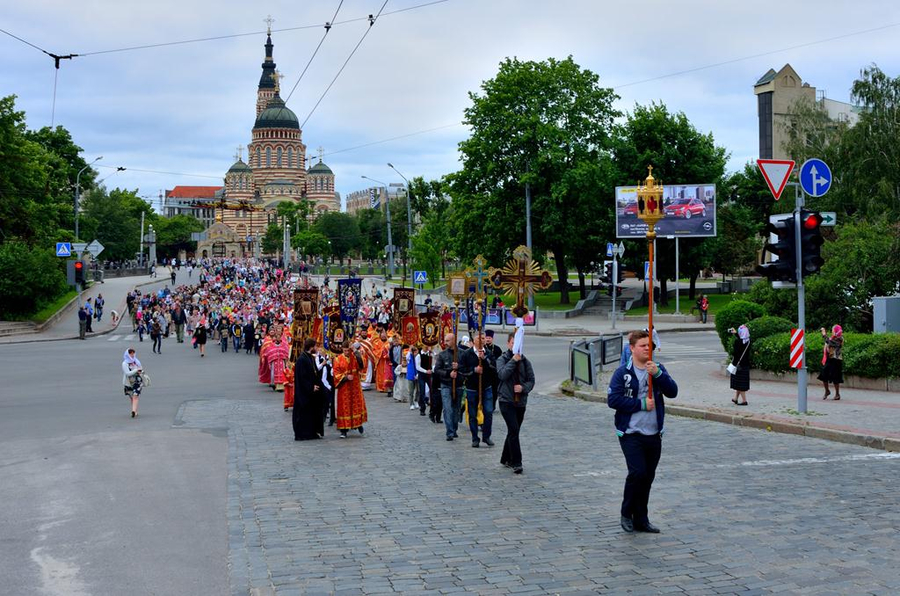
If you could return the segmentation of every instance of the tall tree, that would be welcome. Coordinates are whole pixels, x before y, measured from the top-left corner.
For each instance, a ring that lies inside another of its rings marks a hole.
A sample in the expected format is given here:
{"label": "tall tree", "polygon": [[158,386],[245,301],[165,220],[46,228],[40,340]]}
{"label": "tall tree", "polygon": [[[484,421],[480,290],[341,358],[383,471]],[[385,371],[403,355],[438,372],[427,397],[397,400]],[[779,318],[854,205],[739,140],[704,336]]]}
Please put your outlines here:
{"label": "tall tree", "polygon": [[[619,128],[614,147],[614,158],[619,174],[619,184],[633,184],[646,178],[648,165],[654,166],[653,175],[665,184],[715,183],[721,186],[728,154],[724,148],[716,145],[712,133],[704,134],[698,131],[683,112],[672,114],[663,103],[653,103],[646,106],[636,105],[624,124]],[[710,263],[714,243],[708,238],[680,239],[680,272],[690,277],[690,291],[693,296],[697,277],[702,269]],[[657,250],[657,271],[661,289],[660,304],[667,303],[667,280],[675,278],[674,250]],[[658,248],[664,240],[657,240]],[[643,247],[639,254],[647,254]]]}
{"label": "tall tree", "polygon": [[124,260],[134,258],[140,247],[140,229],[141,213],[145,215],[145,224],[158,226],[157,217],[149,204],[137,194],[137,190],[125,190],[117,188],[109,192],[101,186],[84,197],[84,210],[81,218],[82,238],[98,239],[104,246],[104,258],[114,260]]}
{"label": "tall tree", "polygon": [[314,230],[320,233],[330,241],[330,247],[331,255],[340,259],[357,250],[360,242],[360,234],[356,218],[347,213],[335,212],[325,212],[317,219],[314,226]]}
{"label": "tall tree", "polygon": [[617,97],[611,89],[600,87],[598,75],[580,67],[570,57],[561,61],[551,58],[541,62],[506,59],[493,79],[482,83],[482,94],[470,93],[471,106],[465,109],[465,122],[473,129],[470,138],[460,143],[462,170],[448,177],[454,202],[456,251],[463,260],[469,260],[481,251],[492,262],[500,262],[515,246],[525,243],[525,186],[529,185],[532,197],[533,244],[535,256],[540,259],[547,250],[553,253],[560,282],[561,302],[568,303],[568,257],[582,238],[586,223],[583,202],[595,198],[595,190],[585,197],[583,185],[574,183],[571,178],[573,170],[584,172],[580,164],[599,161],[609,146],[613,119],[620,115],[611,105]]}

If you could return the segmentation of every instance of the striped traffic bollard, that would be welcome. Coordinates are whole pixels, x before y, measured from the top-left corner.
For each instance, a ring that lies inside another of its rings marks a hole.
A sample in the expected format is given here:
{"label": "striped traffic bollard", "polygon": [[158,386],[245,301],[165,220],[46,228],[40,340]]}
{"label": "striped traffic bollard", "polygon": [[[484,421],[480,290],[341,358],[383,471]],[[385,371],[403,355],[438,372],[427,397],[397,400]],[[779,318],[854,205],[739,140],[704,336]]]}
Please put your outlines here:
{"label": "striped traffic bollard", "polygon": [[799,369],[803,366],[804,356],[804,329],[791,329],[790,354],[790,358],[789,362],[791,368]]}

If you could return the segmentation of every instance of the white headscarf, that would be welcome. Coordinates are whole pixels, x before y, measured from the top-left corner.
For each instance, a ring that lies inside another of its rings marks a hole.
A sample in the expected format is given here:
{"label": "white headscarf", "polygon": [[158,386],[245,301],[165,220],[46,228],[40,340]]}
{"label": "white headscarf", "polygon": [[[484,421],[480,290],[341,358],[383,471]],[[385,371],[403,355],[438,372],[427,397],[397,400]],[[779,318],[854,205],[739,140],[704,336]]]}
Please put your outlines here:
{"label": "white headscarf", "polygon": [[749,328],[745,325],[741,325],[738,329],[738,334],[744,344],[747,344],[750,340],[750,333]]}
{"label": "white headscarf", "polygon": [[138,369],[142,369],[141,363],[137,357],[129,355],[130,348],[125,351],[122,359],[130,365],[134,365]]}

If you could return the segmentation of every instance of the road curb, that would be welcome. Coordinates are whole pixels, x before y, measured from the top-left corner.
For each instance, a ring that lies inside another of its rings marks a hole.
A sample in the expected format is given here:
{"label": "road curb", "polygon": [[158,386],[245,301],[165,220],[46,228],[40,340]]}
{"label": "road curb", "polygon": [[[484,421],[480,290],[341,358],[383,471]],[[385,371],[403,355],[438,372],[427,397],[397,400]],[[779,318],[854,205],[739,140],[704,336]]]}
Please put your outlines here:
{"label": "road curb", "polygon": [[[728,424],[748,428],[820,439],[866,447],[892,452],[900,452],[900,438],[890,437],[838,429],[816,425],[808,421],[796,420],[765,414],[743,413],[734,413],[714,407],[705,407],[693,405],[681,405],[666,403],[666,412],[673,415]],[[574,389],[564,383],[559,388],[563,394],[587,401],[598,403],[607,403],[607,397],[604,393]]]}

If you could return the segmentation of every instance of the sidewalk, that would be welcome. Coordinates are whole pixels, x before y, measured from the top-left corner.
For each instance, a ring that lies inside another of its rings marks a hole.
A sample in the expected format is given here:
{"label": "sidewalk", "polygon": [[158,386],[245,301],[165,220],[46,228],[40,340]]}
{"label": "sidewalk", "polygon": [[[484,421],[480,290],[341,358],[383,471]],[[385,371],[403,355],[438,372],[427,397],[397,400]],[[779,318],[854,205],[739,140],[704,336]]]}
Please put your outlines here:
{"label": "sidewalk", "polygon": [[[111,311],[115,310],[122,317],[127,318],[126,297],[129,291],[136,287],[140,288],[142,292],[159,289],[167,285],[171,286],[171,278],[163,275],[164,268],[160,267],[160,275],[154,279],[147,276],[139,276],[107,279],[104,283],[95,283],[87,290],[81,294],[80,302],[70,307],[58,321],[42,332],[8,336],[0,338],[0,344],[28,343],[46,341],[54,341],[78,338],[79,323],[78,318],[78,309],[89,297],[93,299],[99,294],[104,294],[105,304],[102,321],[93,321],[94,332],[87,334],[87,337],[108,334],[117,328],[112,323]],[[187,271],[183,268],[177,273],[176,286],[197,281],[197,276],[189,279]]]}
{"label": "sidewalk", "polygon": [[[834,393],[826,400],[822,400],[823,390],[822,385],[808,387],[807,414],[797,412],[797,383],[752,380],[747,397],[750,406],[739,407],[731,403],[734,393],[729,387],[729,378],[716,363],[680,361],[666,367],[679,384],[679,396],[673,400],[666,400],[666,413],[775,432],[802,435],[892,451],[900,451],[900,395],[882,391],[841,388],[841,401],[833,401]],[[564,392],[589,401],[606,401],[605,382],[612,373],[604,371],[601,383],[602,390],[594,394],[589,387],[581,386],[576,390],[561,388]]]}

